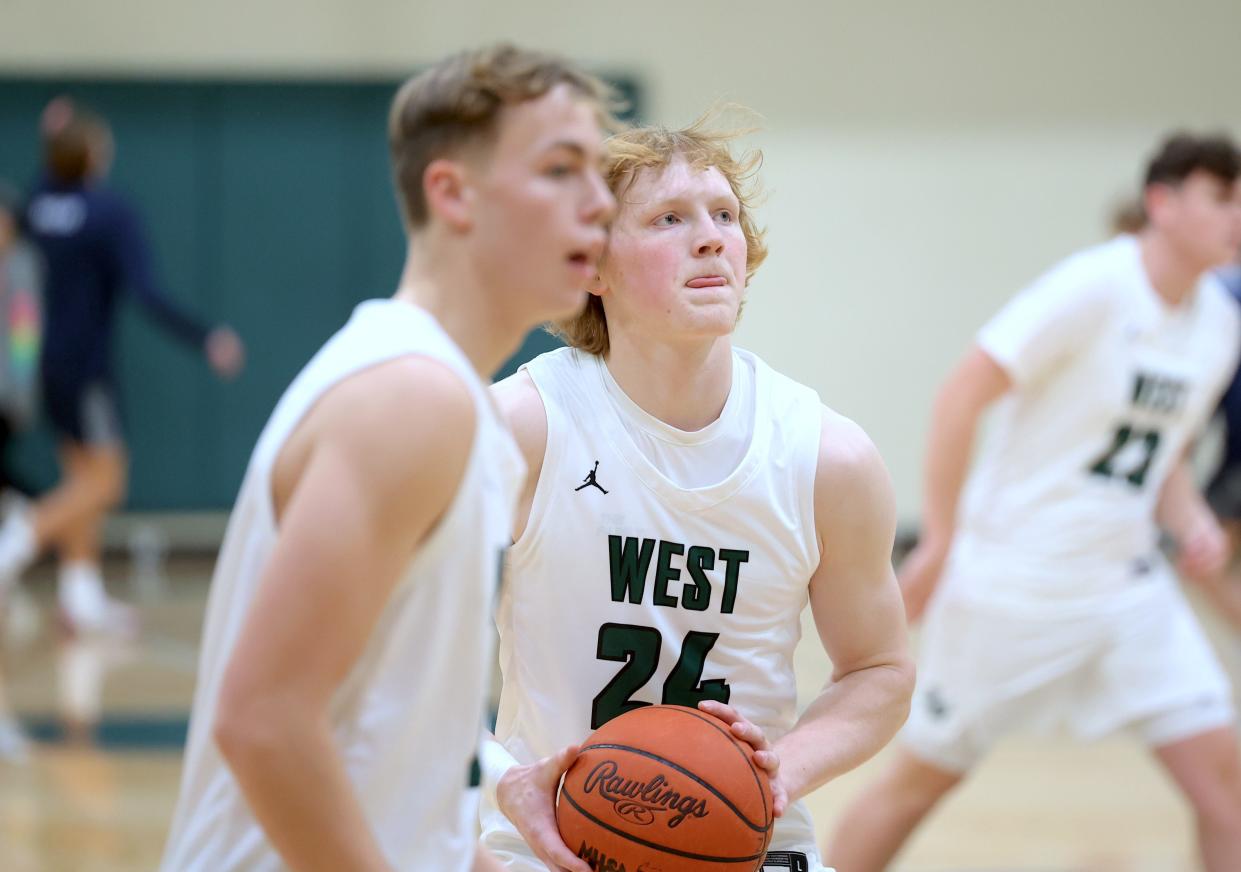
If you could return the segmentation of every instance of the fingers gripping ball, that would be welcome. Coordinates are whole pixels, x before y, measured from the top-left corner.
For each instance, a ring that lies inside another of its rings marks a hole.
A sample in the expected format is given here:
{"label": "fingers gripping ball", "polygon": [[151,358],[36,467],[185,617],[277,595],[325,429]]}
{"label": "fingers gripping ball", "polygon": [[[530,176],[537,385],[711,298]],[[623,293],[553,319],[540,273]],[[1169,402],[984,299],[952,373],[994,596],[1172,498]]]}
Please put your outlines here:
{"label": "fingers gripping ball", "polygon": [[753,872],[760,867],[772,833],[772,793],[766,773],[753,762],[751,747],[733,738],[726,723],[699,710],[679,706],[661,705],[638,708],[614,719],[589,736],[563,781],[557,805],[557,824],[567,846],[599,872]]}

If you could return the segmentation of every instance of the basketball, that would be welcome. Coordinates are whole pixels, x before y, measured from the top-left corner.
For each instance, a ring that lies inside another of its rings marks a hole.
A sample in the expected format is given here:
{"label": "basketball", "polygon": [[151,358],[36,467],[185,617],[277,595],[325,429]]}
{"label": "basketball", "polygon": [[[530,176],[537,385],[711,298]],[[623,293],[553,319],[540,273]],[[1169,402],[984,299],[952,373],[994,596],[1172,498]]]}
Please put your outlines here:
{"label": "basketball", "polygon": [[590,735],[564,778],[557,804],[557,823],[566,845],[594,869],[648,872],[752,872],[760,867],[771,837],[773,817],[771,789],[766,773],[752,761],[753,748],[733,737],[726,723],[697,709],[656,704],[622,714]]}

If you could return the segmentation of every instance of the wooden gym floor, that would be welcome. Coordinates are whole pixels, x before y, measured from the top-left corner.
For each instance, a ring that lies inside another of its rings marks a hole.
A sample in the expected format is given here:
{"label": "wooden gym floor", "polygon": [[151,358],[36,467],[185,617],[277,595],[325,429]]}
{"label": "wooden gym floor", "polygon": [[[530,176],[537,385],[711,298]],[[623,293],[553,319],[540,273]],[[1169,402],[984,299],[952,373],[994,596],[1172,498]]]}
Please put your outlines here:
{"label": "wooden gym floor", "polygon": [[[178,559],[167,565],[162,582],[148,578],[133,582],[127,562],[107,567],[113,593],[140,601],[144,630],[133,644],[67,644],[49,619],[25,641],[8,639],[0,650],[0,686],[32,739],[25,758],[0,759],[0,869],[4,872],[132,872],[156,868],[177,791],[180,743],[192,693],[195,657],[210,569],[209,561]],[[1015,739],[1003,745],[921,830],[895,868],[901,872],[1178,872],[1194,870],[1191,820],[1162,773],[1131,739],[1115,738],[1087,746],[1049,740]],[[819,791],[809,800],[822,833],[845,803],[885,763],[883,756]],[[798,660],[802,697],[811,695],[828,674],[828,664],[808,624]],[[27,588],[44,616],[50,613],[53,591],[48,570],[35,572]],[[1234,677],[1241,643],[1208,620],[1225,661]]]}

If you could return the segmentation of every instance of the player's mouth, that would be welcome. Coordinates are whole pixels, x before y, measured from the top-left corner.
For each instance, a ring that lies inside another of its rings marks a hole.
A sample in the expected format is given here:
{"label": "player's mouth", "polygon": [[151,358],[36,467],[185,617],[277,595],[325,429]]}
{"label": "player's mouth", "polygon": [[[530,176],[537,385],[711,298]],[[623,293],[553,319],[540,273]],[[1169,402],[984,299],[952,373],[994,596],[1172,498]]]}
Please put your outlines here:
{"label": "player's mouth", "polygon": [[583,248],[571,251],[567,257],[568,262],[573,269],[581,274],[587,279],[593,278],[597,274],[599,262],[603,253],[604,244],[600,242]]}
{"label": "player's mouth", "polygon": [[727,285],[727,281],[723,276],[717,275],[708,275],[706,276],[699,276],[691,279],[685,283],[687,287],[696,288],[721,287]]}

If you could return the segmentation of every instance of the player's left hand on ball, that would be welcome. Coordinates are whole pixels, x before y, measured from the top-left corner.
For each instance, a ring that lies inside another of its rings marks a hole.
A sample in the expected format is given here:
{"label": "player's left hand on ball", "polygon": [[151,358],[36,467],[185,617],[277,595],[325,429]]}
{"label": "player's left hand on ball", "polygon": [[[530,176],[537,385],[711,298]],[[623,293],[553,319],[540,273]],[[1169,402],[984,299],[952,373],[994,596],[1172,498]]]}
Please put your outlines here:
{"label": "player's left hand on ball", "polygon": [[1210,579],[1222,573],[1226,566],[1229,558],[1229,545],[1227,536],[1218,524],[1213,522],[1201,524],[1180,542],[1177,560],[1178,569],[1185,575],[1195,580]]}
{"label": "player's left hand on ball", "polygon": [[552,870],[564,870],[568,872],[591,872],[589,865],[574,855],[564,842],[557,826],[555,810],[556,793],[562,776],[579,754],[579,746],[573,745],[529,765],[512,767],[502,776],[496,786],[497,805],[513,824],[539,860]]}
{"label": "player's left hand on ball", "polygon": [[773,800],[773,816],[778,817],[783,815],[788,803],[788,794],[779,773],[780,761],[779,756],[761,729],[756,725],[743,718],[735,709],[728,705],[714,700],[703,700],[698,704],[699,709],[728,723],[734,737],[754,747],[753,760],[768,774]]}

